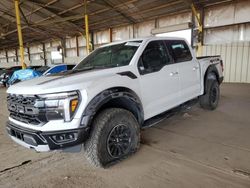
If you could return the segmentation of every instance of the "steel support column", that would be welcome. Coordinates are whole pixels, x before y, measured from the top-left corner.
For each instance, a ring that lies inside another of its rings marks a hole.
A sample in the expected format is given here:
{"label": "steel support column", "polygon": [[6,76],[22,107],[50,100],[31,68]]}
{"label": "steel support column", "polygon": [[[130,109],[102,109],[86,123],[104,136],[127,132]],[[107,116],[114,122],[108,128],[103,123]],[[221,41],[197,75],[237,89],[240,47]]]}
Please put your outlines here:
{"label": "steel support column", "polygon": [[8,56],[8,52],[9,51],[5,50],[5,54],[7,63],[9,62]]}
{"label": "steel support column", "polygon": [[76,36],[76,47],[77,57],[79,57],[79,45],[78,36]]}
{"label": "steel support column", "polygon": [[[191,7],[193,14],[195,17],[197,21],[198,25],[198,29],[199,35],[202,35],[203,31],[203,26],[201,16],[196,9],[193,3],[191,6]],[[202,41],[199,41],[197,45],[198,46],[197,51],[197,56],[202,56]]]}
{"label": "steel support column", "polygon": [[88,21],[87,8],[87,0],[84,0],[85,10],[84,12],[85,16],[84,15],[85,21],[85,34],[86,42],[87,54],[91,53],[90,52],[90,47],[89,32],[89,25]]}
{"label": "steel support column", "polygon": [[24,60],[24,51],[23,42],[22,33],[21,24],[20,17],[19,4],[19,0],[14,0],[15,6],[16,21],[17,25],[18,34],[19,44],[20,51],[20,55],[21,59],[20,57],[22,68],[23,69],[27,68],[26,67]]}
{"label": "steel support column", "polygon": [[46,67],[47,63],[46,50],[46,48],[45,43],[42,43],[43,54],[44,64]]}
{"label": "steel support column", "polygon": [[94,34],[95,33],[91,32],[91,50],[93,51],[95,49],[94,42]]}
{"label": "steel support column", "polygon": [[31,47],[27,47],[28,58],[30,62],[31,61],[30,48]]}
{"label": "steel support column", "polygon": [[109,28],[109,42],[113,42],[112,32],[112,28]]}

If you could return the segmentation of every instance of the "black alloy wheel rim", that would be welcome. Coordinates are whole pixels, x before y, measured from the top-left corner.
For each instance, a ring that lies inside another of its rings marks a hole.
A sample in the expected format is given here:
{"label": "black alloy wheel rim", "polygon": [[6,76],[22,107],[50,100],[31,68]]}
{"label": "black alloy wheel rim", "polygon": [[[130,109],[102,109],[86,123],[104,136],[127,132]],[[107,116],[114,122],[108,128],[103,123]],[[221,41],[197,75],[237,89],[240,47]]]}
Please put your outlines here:
{"label": "black alloy wheel rim", "polygon": [[107,149],[110,156],[114,158],[119,158],[122,156],[124,156],[129,153],[131,146],[131,132],[128,126],[123,124],[119,124],[113,128],[109,134],[107,141]]}
{"label": "black alloy wheel rim", "polygon": [[218,93],[216,88],[213,88],[211,92],[211,100],[214,105],[215,102],[216,104],[217,98]]}

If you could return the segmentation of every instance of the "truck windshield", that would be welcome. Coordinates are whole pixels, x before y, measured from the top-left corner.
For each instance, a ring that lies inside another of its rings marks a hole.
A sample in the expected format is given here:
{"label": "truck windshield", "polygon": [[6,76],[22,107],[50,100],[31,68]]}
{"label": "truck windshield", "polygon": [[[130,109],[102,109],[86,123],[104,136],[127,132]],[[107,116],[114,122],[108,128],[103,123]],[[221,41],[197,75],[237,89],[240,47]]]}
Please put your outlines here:
{"label": "truck windshield", "polygon": [[142,41],[128,41],[130,42],[126,42],[114,45],[103,47],[97,49],[88,56],[74,68],[74,71],[99,68],[107,68],[125,66],[129,64],[136,51],[139,47]]}

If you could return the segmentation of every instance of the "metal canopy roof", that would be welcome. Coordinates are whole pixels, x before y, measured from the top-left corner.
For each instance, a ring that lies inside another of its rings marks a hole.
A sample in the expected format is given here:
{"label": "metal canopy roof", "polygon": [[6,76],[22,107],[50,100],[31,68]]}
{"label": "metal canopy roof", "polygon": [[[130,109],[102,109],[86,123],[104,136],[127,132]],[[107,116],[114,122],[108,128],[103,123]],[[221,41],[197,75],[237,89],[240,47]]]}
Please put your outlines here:
{"label": "metal canopy roof", "polygon": [[[84,32],[84,0],[21,0],[20,4],[21,20],[23,32],[24,43],[26,44],[45,41],[53,38],[57,38],[61,39],[67,36],[78,35]],[[90,31],[95,31],[130,24],[137,23],[170,14],[191,11],[190,6],[191,0],[87,0],[87,13],[89,16],[89,25]],[[14,2],[13,0],[0,0],[0,49],[8,48],[18,46],[16,23],[15,17]],[[193,0],[194,3],[199,9],[209,4],[219,3],[226,0]]]}

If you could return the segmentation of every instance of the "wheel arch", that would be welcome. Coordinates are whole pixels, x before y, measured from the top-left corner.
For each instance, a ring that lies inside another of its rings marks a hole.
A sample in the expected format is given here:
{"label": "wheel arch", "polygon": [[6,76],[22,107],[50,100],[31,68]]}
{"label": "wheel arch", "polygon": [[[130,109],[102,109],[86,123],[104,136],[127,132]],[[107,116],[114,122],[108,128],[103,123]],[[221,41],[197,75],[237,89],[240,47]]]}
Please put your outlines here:
{"label": "wheel arch", "polygon": [[139,97],[138,96],[134,91],[128,88],[124,87],[114,87],[105,90],[96,95],[88,104],[84,111],[82,115],[81,126],[86,126],[91,128],[91,124],[96,115],[97,115],[103,110],[107,108],[122,108],[127,110],[131,112],[135,117],[140,125],[142,125],[144,120],[144,114],[142,104]]}
{"label": "wheel arch", "polygon": [[220,83],[218,69],[217,71],[216,65],[209,65],[205,73],[204,78],[204,94],[206,93],[209,81],[210,80],[217,80],[218,82],[219,83]]}

